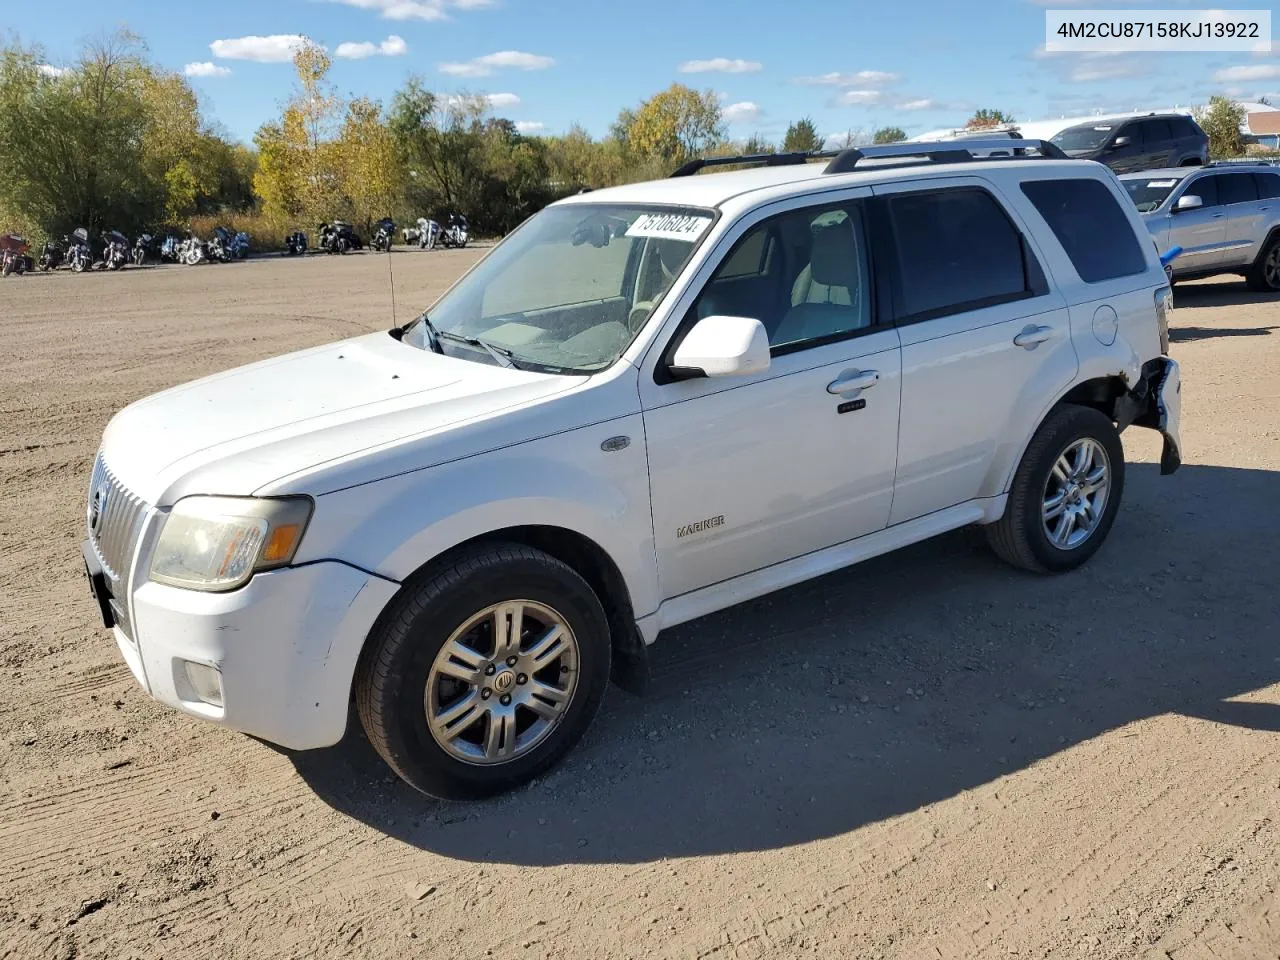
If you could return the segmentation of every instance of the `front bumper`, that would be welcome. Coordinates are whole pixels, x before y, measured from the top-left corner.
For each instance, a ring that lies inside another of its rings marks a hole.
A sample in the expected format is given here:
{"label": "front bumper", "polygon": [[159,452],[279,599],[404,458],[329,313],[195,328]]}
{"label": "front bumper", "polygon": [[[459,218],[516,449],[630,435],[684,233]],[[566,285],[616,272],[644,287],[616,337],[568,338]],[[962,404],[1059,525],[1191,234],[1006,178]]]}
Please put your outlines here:
{"label": "front bumper", "polygon": [[[258,574],[242,588],[231,593],[202,593],[151,582],[142,583],[132,595],[132,637],[116,626],[114,630],[119,648],[136,679],[155,699],[192,715],[292,749],[312,749],[336,744],[345,732],[352,680],[359,654],[376,619],[400,585],[337,562],[322,562]],[[210,676],[187,664],[218,670],[219,697],[201,697],[191,676]]]}

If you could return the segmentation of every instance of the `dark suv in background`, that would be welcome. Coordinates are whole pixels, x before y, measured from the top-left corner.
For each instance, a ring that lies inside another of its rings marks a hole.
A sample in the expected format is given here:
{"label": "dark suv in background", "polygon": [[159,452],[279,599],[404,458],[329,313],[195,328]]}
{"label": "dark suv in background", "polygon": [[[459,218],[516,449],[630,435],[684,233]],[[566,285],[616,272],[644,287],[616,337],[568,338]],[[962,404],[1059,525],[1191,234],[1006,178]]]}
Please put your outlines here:
{"label": "dark suv in background", "polygon": [[1100,120],[1067,128],[1052,138],[1052,142],[1072,158],[1096,160],[1105,164],[1118,173],[1173,167],[1204,165],[1208,158],[1208,137],[1191,117],[1180,114],[1152,114],[1140,117]]}

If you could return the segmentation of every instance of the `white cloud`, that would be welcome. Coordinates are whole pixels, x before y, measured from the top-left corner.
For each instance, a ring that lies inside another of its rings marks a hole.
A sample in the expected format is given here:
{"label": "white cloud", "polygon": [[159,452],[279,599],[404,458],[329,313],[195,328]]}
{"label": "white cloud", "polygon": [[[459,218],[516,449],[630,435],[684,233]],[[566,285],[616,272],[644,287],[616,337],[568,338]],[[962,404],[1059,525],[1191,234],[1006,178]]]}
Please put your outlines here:
{"label": "white cloud", "polygon": [[362,59],[374,56],[401,56],[408,52],[408,45],[400,36],[392,35],[380,44],[369,42],[345,42],[339,45],[335,52],[337,57],[348,59]]}
{"label": "white cloud", "polygon": [[1076,64],[1068,71],[1066,79],[1076,83],[1085,83],[1145,76],[1150,71],[1144,62],[1134,59],[1125,61],[1106,63],[1108,62],[1087,61]]}
{"label": "white cloud", "polygon": [[432,22],[448,19],[448,8],[465,10],[482,8],[493,5],[493,0],[334,0],[345,5],[376,12],[385,19],[400,21],[416,20]]}
{"label": "white cloud", "polygon": [[48,64],[40,64],[37,69],[39,73],[47,77],[54,78],[61,77],[67,72],[67,68],[61,68]]}
{"label": "white cloud", "polygon": [[543,132],[546,128],[545,123],[536,121],[517,121],[515,125],[518,132],[522,134],[535,134]]}
{"label": "white cloud", "polygon": [[184,75],[188,77],[221,77],[230,75],[232,71],[228,68],[209,62],[194,62],[186,65],[183,70]]}
{"label": "white cloud", "polygon": [[1222,83],[1280,79],[1280,66],[1264,64],[1244,66],[1234,66],[1219,70],[1213,74],[1212,79],[1216,82]]}
{"label": "white cloud", "polygon": [[679,65],[678,71],[685,74],[706,73],[710,72],[736,74],[760,72],[763,68],[761,62],[738,59],[730,59],[721,57],[701,60],[692,60],[686,61]]}
{"label": "white cloud", "polygon": [[518,51],[501,51],[491,54],[481,56],[465,62],[441,63],[438,68],[441,72],[451,76],[466,77],[479,77],[488,76],[500,69],[509,68],[529,71],[547,69],[555,64],[554,58]]}
{"label": "white cloud", "polygon": [[822,75],[799,77],[794,82],[805,85],[849,87],[877,87],[894,83],[902,79],[899,74],[875,70],[864,70],[850,74],[831,72]]}
{"label": "white cloud", "polygon": [[930,98],[916,98],[901,102],[897,105],[898,109],[909,111],[933,109],[941,106],[936,101]]}
{"label": "white cloud", "polygon": [[742,124],[755,122],[760,116],[762,112],[761,108],[753,102],[744,101],[729,105],[723,108],[722,113],[723,119],[730,124]]}
{"label": "white cloud", "polygon": [[306,38],[300,35],[249,36],[238,38],[214,40],[209,47],[217,59],[247,60],[263,63],[283,63],[291,61],[299,48],[307,42]]}
{"label": "white cloud", "polygon": [[491,108],[500,109],[516,106],[521,103],[521,99],[517,94],[506,92],[492,94],[486,95],[485,98]]}
{"label": "white cloud", "polygon": [[874,90],[856,89],[844,91],[836,100],[837,104],[847,106],[867,106],[879,104],[884,100],[884,91]]}

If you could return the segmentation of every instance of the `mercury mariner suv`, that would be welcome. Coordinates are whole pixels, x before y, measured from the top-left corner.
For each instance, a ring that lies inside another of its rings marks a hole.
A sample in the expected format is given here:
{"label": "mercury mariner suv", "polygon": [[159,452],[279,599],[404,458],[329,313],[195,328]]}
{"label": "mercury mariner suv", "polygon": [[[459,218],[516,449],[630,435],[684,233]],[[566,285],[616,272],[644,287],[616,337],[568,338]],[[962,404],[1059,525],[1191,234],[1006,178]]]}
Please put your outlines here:
{"label": "mercury mariner suv", "polygon": [[[965,525],[984,525],[999,556],[1031,572],[1066,572],[1089,560],[1107,537],[1121,504],[1126,468],[1119,432],[1134,423],[1163,433],[1162,473],[1179,466],[1179,367],[1168,355],[1169,284],[1141,218],[1111,171],[1034,140],[900,145],[824,154],[691,161],[669,179],[574,195],[531,217],[411,324],[227,371],[134,403],[110,421],[90,478],[84,556],[101,613],[132,673],[151,696],[189,714],[295,749],[322,748],[343,738],[352,701],[374,748],[405,781],[431,795],[458,799],[490,794],[536,777],[571,749],[595,714],[610,679],[634,690],[646,676],[646,649],[665,628]],[[974,160],[997,145],[1018,155]]]}

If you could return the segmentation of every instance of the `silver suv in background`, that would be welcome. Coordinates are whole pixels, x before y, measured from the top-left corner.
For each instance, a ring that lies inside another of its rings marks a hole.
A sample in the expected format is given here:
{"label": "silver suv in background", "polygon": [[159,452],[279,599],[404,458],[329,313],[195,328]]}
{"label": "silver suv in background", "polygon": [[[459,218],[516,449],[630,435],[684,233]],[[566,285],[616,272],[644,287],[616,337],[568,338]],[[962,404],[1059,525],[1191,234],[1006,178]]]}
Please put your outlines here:
{"label": "silver suv in background", "polygon": [[1245,277],[1250,289],[1261,292],[1280,292],[1280,168],[1266,163],[1246,164],[1232,162],[1196,168],[1172,168],[1120,175],[1120,181],[1138,209],[1161,252],[1178,245],[1183,251],[1172,263],[1172,278],[1181,280],[1221,273],[1235,273]]}

